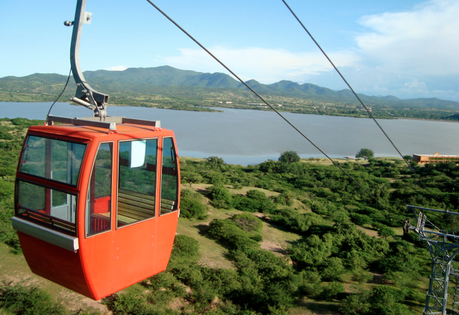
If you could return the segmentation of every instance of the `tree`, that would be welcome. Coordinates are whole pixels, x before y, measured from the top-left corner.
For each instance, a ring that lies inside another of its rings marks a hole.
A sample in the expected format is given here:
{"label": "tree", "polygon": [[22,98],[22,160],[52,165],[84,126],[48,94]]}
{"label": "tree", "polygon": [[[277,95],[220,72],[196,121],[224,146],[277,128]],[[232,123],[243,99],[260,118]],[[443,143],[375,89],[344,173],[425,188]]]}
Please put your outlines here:
{"label": "tree", "polygon": [[413,159],[414,158],[410,155],[407,155],[403,156],[404,160],[408,161],[412,161]]}
{"label": "tree", "polygon": [[346,292],[345,291],[344,285],[339,282],[336,282],[334,281],[330,283],[323,288],[322,296],[327,300],[330,300],[334,298],[340,293]]}
{"label": "tree", "polygon": [[190,218],[194,218],[203,219],[207,218],[207,210],[205,205],[204,205],[200,202],[198,200],[187,197],[182,197],[181,200],[180,205],[181,211],[180,213],[181,217]]}
{"label": "tree", "polygon": [[214,168],[220,169],[225,163],[223,159],[219,157],[213,156],[206,158],[206,165],[211,169],[216,169]]}
{"label": "tree", "polygon": [[172,257],[177,258],[185,258],[189,259],[194,258],[198,258],[199,248],[199,242],[193,238],[185,235],[176,235],[174,242],[172,253]]}
{"label": "tree", "polygon": [[290,163],[299,162],[300,160],[300,156],[294,151],[286,151],[282,153],[279,158],[279,161],[285,163]]}
{"label": "tree", "polygon": [[322,276],[325,280],[330,281],[339,281],[341,280],[341,276],[344,274],[345,270],[344,266],[341,259],[337,257],[333,257],[326,260],[325,264],[327,267],[323,270],[322,271]]}
{"label": "tree", "polygon": [[371,292],[368,301],[370,304],[370,313],[373,314],[390,315],[394,314],[403,315],[408,314],[408,307],[398,302],[404,299],[404,295],[402,291],[395,288],[384,285],[381,285],[374,288]]}
{"label": "tree", "polygon": [[183,173],[182,171],[181,177],[183,182],[186,182],[190,184],[190,188],[192,185],[192,183],[197,183],[202,182],[203,178],[199,173],[191,171],[184,171]]}
{"label": "tree", "polygon": [[366,148],[362,148],[356,155],[355,157],[358,158],[364,158],[365,160],[372,159],[374,156],[374,152],[370,149]]}
{"label": "tree", "polygon": [[229,191],[225,186],[221,185],[214,185],[207,188],[208,193],[214,207],[219,208],[223,208],[228,209],[232,204],[232,196]]}
{"label": "tree", "polygon": [[370,294],[371,293],[361,286],[352,286],[352,293],[347,296],[340,304],[340,310],[343,314],[348,315],[367,314],[371,306],[368,301]]}
{"label": "tree", "polygon": [[383,238],[386,239],[395,235],[395,233],[393,229],[387,226],[382,226],[378,231],[378,235]]}

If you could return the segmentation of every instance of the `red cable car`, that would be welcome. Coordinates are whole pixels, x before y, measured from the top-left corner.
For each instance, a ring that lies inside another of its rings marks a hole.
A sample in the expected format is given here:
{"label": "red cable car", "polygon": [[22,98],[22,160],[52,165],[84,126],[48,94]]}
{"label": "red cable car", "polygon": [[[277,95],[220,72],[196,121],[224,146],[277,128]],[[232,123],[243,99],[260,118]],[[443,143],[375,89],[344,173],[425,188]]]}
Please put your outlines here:
{"label": "red cable car", "polygon": [[85,16],[84,11],[85,0],[78,0],[74,29],[72,44],[72,71],[78,86],[75,102],[93,109],[97,118],[76,119],[48,116],[46,125],[30,127],[26,136],[17,170],[15,196],[15,215],[12,220],[13,227],[17,230],[25,258],[34,273],[84,295],[97,300],[116,292],[165,270],[172,250],[179,215],[180,173],[174,133],[160,127],[159,121],[148,121],[105,116],[105,106],[109,96],[92,90],[84,80],[78,65],[78,34]]}

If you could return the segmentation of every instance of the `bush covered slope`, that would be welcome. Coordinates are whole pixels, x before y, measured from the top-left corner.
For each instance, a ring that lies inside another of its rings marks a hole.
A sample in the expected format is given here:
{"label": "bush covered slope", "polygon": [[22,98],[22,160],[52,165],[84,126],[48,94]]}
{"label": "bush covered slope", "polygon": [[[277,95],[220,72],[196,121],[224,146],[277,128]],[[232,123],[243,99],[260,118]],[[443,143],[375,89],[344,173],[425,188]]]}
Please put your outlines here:
{"label": "bush covered slope", "polygon": [[[167,271],[101,301],[115,314],[302,314],[320,314],[323,310],[333,314],[419,314],[423,308],[431,261],[428,251],[413,233],[403,236],[401,230],[405,218],[411,216],[406,211],[406,204],[453,210],[458,208],[459,168],[454,164],[428,165],[424,167],[413,166],[415,173],[399,160],[341,161],[341,166],[358,181],[358,186],[335,166],[323,164],[316,159],[297,161],[267,161],[257,165],[245,167],[225,164],[221,158],[211,157],[205,159],[182,158],[181,162],[182,176],[182,213],[171,259]],[[2,120],[2,130],[0,173],[0,239],[21,257],[16,235],[11,227],[10,219],[13,214],[13,193],[15,168],[26,121]],[[5,282],[0,290],[0,311],[10,312],[2,297],[23,290]],[[433,217],[437,224],[450,228],[457,227],[458,223],[442,216]],[[215,256],[219,257],[227,263],[219,263]]]}

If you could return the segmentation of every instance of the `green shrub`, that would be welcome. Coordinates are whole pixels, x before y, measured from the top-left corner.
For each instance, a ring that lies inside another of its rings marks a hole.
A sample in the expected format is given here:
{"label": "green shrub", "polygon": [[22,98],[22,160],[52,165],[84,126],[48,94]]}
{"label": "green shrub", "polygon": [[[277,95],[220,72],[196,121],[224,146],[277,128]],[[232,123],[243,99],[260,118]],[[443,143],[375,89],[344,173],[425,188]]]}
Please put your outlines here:
{"label": "green shrub", "polygon": [[31,120],[23,118],[15,118],[11,120],[12,124],[15,125],[23,127],[28,127],[36,125],[43,125],[44,121],[42,120]]}
{"label": "green shrub", "polygon": [[7,140],[12,140],[13,138],[13,137],[9,132],[10,129],[6,127],[0,125],[0,139]]}
{"label": "green shrub", "polygon": [[195,288],[194,289],[191,294],[190,298],[193,303],[194,309],[197,314],[199,314],[206,310],[209,306],[211,302],[215,299],[217,293],[214,288],[213,288],[207,283],[203,282],[203,283]]}
{"label": "green shrub", "polygon": [[392,228],[385,226],[381,226],[378,231],[378,236],[383,237],[381,238],[387,239],[389,237],[395,236],[395,232]]}
{"label": "green shrub", "polygon": [[218,294],[222,297],[227,295],[231,295],[235,291],[241,290],[242,285],[239,281],[239,277],[236,270],[231,269],[211,268],[207,267],[203,267],[201,270],[203,276],[206,282],[208,282]]}
{"label": "green shrub", "polygon": [[325,280],[330,281],[340,281],[343,274],[344,274],[345,270],[341,259],[337,257],[331,257],[323,264],[327,267],[325,267],[322,272],[322,276]]}
{"label": "green shrub", "polygon": [[232,197],[229,191],[225,186],[221,185],[214,185],[207,188],[208,194],[209,192],[209,197],[212,201],[212,205],[217,208],[224,208],[226,209],[231,207],[232,203]]}
{"label": "green shrub", "polygon": [[327,300],[328,300],[336,298],[339,293],[341,293],[345,292],[345,289],[342,283],[338,282],[331,282],[323,288],[322,297]]}
{"label": "green shrub", "polygon": [[258,242],[264,241],[263,240],[263,236],[260,234],[253,234],[255,235],[251,235],[250,238],[255,241]]}
{"label": "green shrub", "polygon": [[311,298],[313,298],[317,297],[322,293],[323,289],[321,285],[320,286],[321,281],[321,277],[319,273],[317,271],[309,270],[308,271],[302,270],[299,275],[302,280],[302,282],[299,287],[299,292],[306,295]]}
{"label": "green shrub", "polygon": [[328,233],[320,237],[314,234],[304,239],[293,244],[289,250],[291,259],[296,262],[300,268],[303,267],[319,266],[332,254],[331,250],[333,245],[333,236]]}
{"label": "green shrub", "polygon": [[190,183],[190,185],[194,183],[199,183],[203,181],[203,178],[199,173],[190,171],[181,171],[181,175],[182,183]]}
{"label": "green shrub", "polygon": [[235,208],[242,211],[251,212],[258,212],[260,207],[259,203],[258,202],[247,197],[242,195],[236,195],[232,197],[234,209]]}
{"label": "green shrub", "polygon": [[199,249],[199,245],[198,241],[191,237],[184,235],[176,235],[173,247],[171,256],[174,258],[185,258],[189,259],[196,258],[198,255]]}
{"label": "green shrub", "polygon": [[286,163],[290,163],[299,162],[301,158],[300,157],[297,152],[293,151],[284,151],[280,156],[278,160],[281,162]]}
{"label": "green shrub", "polygon": [[165,271],[150,278],[148,282],[145,282],[145,284],[150,290],[151,294],[146,297],[147,301],[156,305],[165,305],[169,304],[172,299],[176,297],[182,297],[186,296],[186,291],[184,285],[177,280],[173,273]]}
{"label": "green shrub", "polygon": [[240,213],[232,216],[231,220],[236,223],[238,227],[247,232],[260,232],[262,229],[263,225],[261,220],[251,214],[247,213]]}
{"label": "green shrub", "polygon": [[283,205],[292,206],[293,204],[292,196],[290,192],[283,192],[277,196],[273,197],[272,200],[277,204]]}
{"label": "green shrub", "polygon": [[350,216],[351,221],[356,224],[362,226],[366,224],[371,224],[372,221],[371,218],[366,215],[364,215],[357,213],[351,213]]}
{"label": "green shrub", "polygon": [[288,228],[289,229],[296,232],[305,232],[309,230],[313,226],[321,225],[323,222],[323,218],[319,215],[311,212],[299,214],[296,210],[289,208],[275,210],[274,215],[270,215],[271,221],[276,223]]}
{"label": "green shrub", "polygon": [[148,313],[153,314],[150,312],[148,312],[148,306],[145,297],[141,292],[132,290],[122,294],[114,294],[104,299],[103,302],[107,307],[111,311],[115,314],[143,315]]}
{"label": "green shrub", "polygon": [[172,268],[170,270],[178,280],[179,280],[184,284],[193,288],[202,285],[203,280],[203,276],[201,272],[202,267],[194,263],[187,262],[183,262],[183,263]]}
{"label": "green shrub", "polygon": [[66,313],[64,307],[61,305],[52,301],[51,296],[46,292],[34,286],[29,286],[23,282],[15,285],[11,285],[4,282],[0,290],[0,313],[11,314],[21,314],[28,315],[43,314],[58,315]]}
{"label": "green shrub", "polygon": [[354,272],[352,276],[353,280],[358,282],[361,283],[365,283],[369,281],[373,278],[373,274],[365,270],[363,270],[361,269]]}
{"label": "green shrub", "polygon": [[[11,247],[14,253],[20,253],[22,250],[19,241],[17,233],[13,228],[11,223],[11,219],[14,214],[13,195],[11,195],[0,201],[0,241]],[[0,179],[0,183],[3,181]]]}
{"label": "green shrub", "polygon": [[207,177],[208,177],[210,183],[214,185],[222,185],[226,184],[227,180],[226,176],[223,173],[211,171],[212,172],[207,173]]}
{"label": "green shrub", "polygon": [[209,156],[206,160],[206,166],[211,169],[216,169],[220,170],[225,164],[224,160],[222,158],[214,156],[210,157]]}
{"label": "green shrub", "polygon": [[255,212],[272,213],[276,209],[276,205],[262,192],[258,190],[249,190],[245,196],[234,196],[233,205],[236,209],[243,211],[251,212]]}
{"label": "green shrub", "polygon": [[394,314],[401,315],[405,315],[409,314],[409,310],[407,306],[400,303],[405,297],[402,291],[395,288],[384,285],[380,285],[372,289],[369,299],[370,307],[370,311],[374,314],[389,315]]}
{"label": "green shrub", "polygon": [[233,221],[231,219],[221,220],[216,219],[212,221],[209,225],[208,233],[213,238],[223,242],[227,246],[231,249],[239,249],[244,250],[248,248],[257,247],[259,246],[257,242],[251,239],[249,235],[243,230]]}
{"label": "green shrub", "polygon": [[[366,289],[361,286],[353,286],[354,292],[348,295],[340,304],[339,310],[345,315],[360,315],[369,314],[368,312],[370,309],[369,297],[370,293]],[[379,314],[377,313],[369,313],[372,314]],[[397,313],[393,313],[394,315]]]}
{"label": "green shrub", "polygon": [[180,216],[186,218],[196,218],[202,220],[207,218],[208,217],[207,213],[207,209],[205,205],[204,205],[199,201],[198,200],[187,197],[182,197],[180,201]]}

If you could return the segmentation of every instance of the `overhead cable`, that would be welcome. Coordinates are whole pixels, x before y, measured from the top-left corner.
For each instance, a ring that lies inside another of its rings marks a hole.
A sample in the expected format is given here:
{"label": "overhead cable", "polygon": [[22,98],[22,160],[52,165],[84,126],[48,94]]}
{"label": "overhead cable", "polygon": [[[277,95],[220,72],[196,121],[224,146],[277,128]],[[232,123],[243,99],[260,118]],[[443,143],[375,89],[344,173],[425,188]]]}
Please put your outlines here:
{"label": "overhead cable", "polygon": [[330,157],[313,142],[285,117],[254,90],[221,61],[192,36],[184,29],[150,0],[145,0],[148,2],[159,12],[171,22],[192,40],[206,52],[246,87],[254,94],[265,104],[269,107],[287,123],[305,139],[312,145],[345,174],[361,188],[373,199],[386,209],[387,207],[368,190],[343,168],[342,168],[340,164],[336,162]]}
{"label": "overhead cable", "polygon": [[52,104],[50,107],[45,120],[47,120],[48,117],[51,111],[51,110],[55,104],[60,98],[63,94],[67,87],[71,76],[72,70],[71,68],[70,70],[67,79],[66,83],[65,84],[63,89],[59,95],[56,99]]}
{"label": "overhead cable", "polygon": [[[376,124],[385,136],[401,157],[402,159],[413,172],[413,173],[418,174],[413,168],[411,168],[409,163],[404,157],[388,135],[386,133],[382,127],[378,122],[369,109],[364,103],[348,82],[344,77],[339,70],[328,56],[308,30],[286,2],[285,0],[282,0],[285,5],[289,10],[302,27],[310,37],[320,50],[336,71],[352,92],[363,107],[367,112],[370,117]],[[420,178],[419,181],[422,187],[427,190],[429,189],[423,182],[422,178]],[[439,202],[434,196],[433,198]]]}
{"label": "overhead cable", "polygon": [[398,153],[406,164],[410,166],[407,160],[403,156],[402,154],[381,126],[372,114],[368,107],[364,103],[358,95],[344,77],[339,70],[328,56],[308,30],[286,2],[285,0],[282,0],[285,5],[306,32],[317,46],[329,62],[333,67],[355,96],[359,102],[367,112],[368,114],[373,120],[382,132]]}

